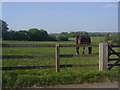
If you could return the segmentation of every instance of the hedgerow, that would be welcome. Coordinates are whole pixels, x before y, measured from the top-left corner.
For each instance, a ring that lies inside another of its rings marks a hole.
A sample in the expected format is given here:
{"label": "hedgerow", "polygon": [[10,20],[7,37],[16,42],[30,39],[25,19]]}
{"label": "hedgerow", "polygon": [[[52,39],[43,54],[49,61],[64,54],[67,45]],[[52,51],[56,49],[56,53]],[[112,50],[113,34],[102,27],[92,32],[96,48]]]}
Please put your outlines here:
{"label": "hedgerow", "polygon": [[77,84],[88,83],[99,82],[110,81],[114,81],[118,80],[118,71],[107,71],[101,72],[97,71],[83,72],[72,72],[66,71],[68,72],[60,72],[58,73],[54,72],[50,72],[45,74],[33,73],[29,73],[25,72],[27,73],[7,72],[3,72],[3,78],[2,76],[3,82],[3,88],[23,88],[34,87],[38,87],[51,86],[58,85],[63,84],[61,85],[72,84]]}

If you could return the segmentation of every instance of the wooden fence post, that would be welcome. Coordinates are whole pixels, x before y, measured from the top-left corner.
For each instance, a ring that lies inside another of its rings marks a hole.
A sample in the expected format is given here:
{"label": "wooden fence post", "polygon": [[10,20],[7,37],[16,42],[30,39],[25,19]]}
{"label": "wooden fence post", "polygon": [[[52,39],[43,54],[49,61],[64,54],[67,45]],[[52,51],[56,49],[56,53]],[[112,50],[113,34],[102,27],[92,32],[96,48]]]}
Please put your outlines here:
{"label": "wooden fence post", "polygon": [[59,44],[56,44],[55,55],[56,53],[55,57],[56,63],[56,72],[60,72],[60,49]]}
{"label": "wooden fence post", "polygon": [[108,44],[106,43],[100,43],[99,46],[99,71],[108,70]]}

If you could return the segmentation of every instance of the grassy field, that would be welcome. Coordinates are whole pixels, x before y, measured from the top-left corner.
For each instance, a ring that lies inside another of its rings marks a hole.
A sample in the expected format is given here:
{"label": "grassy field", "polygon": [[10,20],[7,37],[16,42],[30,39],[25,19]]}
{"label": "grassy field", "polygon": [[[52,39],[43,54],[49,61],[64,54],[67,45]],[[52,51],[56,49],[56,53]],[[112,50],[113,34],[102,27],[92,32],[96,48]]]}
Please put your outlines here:
{"label": "grassy field", "polygon": [[[61,68],[60,71],[62,72],[57,73],[55,72],[55,68],[49,69],[35,69],[23,70],[7,71],[3,71],[3,87],[6,88],[14,88],[33,87],[40,87],[50,85],[69,84],[78,84],[87,82],[90,83],[95,82],[112,81],[117,80],[118,74],[117,68],[111,71],[100,72],[98,71],[98,67],[75,67],[73,68]],[[13,48],[2,48],[2,54],[5,55],[55,55],[55,48],[51,47],[53,48],[47,47],[48,48],[34,47],[32,48],[28,47],[22,48],[24,47],[15,47]],[[55,65],[55,59],[53,58],[35,58],[33,59],[3,59],[2,61],[2,65],[3,67],[18,66],[30,66],[49,65]],[[60,60],[60,64],[98,64],[98,57],[83,57],[79,58],[61,58]],[[1,43],[6,44],[75,44],[75,41],[60,42],[60,41],[53,42],[49,41],[45,42],[27,41],[4,41]],[[72,48],[61,48],[60,50],[60,54],[75,54],[76,52],[74,47]],[[94,47],[92,52],[94,53],[98,53],[98,47]],[[94,38],[92,38],[93,43],[98,43],[96,39]],[[102,41],[103,39],[104,38],[99,38],[99,41]],[[87,53],[87,49],[86,48],[85,53]]]}

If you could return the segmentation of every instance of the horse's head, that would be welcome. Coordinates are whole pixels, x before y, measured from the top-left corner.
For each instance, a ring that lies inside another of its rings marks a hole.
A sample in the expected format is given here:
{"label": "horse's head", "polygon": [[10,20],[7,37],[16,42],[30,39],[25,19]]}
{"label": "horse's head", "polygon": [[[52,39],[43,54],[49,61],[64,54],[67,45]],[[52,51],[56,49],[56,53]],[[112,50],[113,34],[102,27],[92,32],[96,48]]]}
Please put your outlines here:
{"label": "horse's head", "polygon": [[81,43],[81,36],[79,34],[76,38],[76,43],[79,44]]}

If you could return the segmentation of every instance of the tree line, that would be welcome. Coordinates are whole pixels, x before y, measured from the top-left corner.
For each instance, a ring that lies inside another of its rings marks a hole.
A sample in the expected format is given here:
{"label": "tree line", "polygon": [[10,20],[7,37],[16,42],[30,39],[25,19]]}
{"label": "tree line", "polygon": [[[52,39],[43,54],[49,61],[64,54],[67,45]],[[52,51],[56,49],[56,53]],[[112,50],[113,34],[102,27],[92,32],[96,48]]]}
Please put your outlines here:
{"label": "tree line", "polygon": [[67,41],[70,39],[68,38],[75,37],[78,35],[81,35],[93,37],[106,37],[106,40],[112,40],[116,42],[120,41],[118,38],[119,34],[118,36],[119,33],[115,33],[105,32],[107,33],[101,32],[85,32],[81,31],[75,32],[68,32],[70,33],[66,32],[61,32],[59,35],[58,33],[56,34],[57,33],[52,34],[48,34],[47,31],[43,30],[45,29],[40,29],[40,30],[36,28],[32,28],[28,30],[18,30],[20,31],[9,30],[8,25],[6,22],[0,19],[0,29],[1,29],[0,31],[2,31],[2,37],[0,37],[1,38],[4,40],[17,40],[32,41]]}
{"label": "tree line", "polygon": [[48,32],[43,29],[40,29],[40,30],[36,28],[32,28],[28,30],[18,30],[20,31],[9,30],[8,25],[6,22],[0,19],[0,31],[2,31],[2,37],[0,37],[1,38],[4,40],[17,40],[21,41],[19,40],[30,41],[68,41],[68,37],[67,37],[63,35],[56,36],[46,33]]}
{"label": "tree line", "polygon": [[28,30],[18,30],[20,31],[9,30],[8,25],[5,21],[1,20],[0,21],[0,28],[1,30],[0,31],[2,31],[2,37],[0,37],[4,40],[17,40],[32,41],[56,41],[56,38],[52,36],[51,36],[47,33],[48,32],[43,29],[40,29],[40,30],[36,28],[32,28]]}

